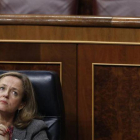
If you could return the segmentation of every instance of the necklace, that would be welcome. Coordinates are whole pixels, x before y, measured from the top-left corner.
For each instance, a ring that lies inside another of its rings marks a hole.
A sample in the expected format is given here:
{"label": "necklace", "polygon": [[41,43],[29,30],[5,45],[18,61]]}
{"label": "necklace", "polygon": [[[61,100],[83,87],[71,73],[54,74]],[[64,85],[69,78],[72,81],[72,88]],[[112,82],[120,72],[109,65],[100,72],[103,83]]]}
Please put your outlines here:
{"label": "necklace", "polygon": [[12,140],[13,128],[15,127],[12,126],[10,127],[8,127],[7,132],[8,134],[9,132],[9,135],[10,139],[8,140]]}

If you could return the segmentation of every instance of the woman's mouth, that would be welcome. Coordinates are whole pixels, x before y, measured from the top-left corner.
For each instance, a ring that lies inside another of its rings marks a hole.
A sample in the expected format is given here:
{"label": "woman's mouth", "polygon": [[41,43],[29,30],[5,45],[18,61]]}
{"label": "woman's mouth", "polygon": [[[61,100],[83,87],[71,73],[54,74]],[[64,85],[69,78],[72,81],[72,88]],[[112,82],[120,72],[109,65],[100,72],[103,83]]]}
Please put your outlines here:
{"label": "woman's mouth", "polygon": [[0,102],[4,104],[8,104],[7,101],[1,100],[0,101]]}

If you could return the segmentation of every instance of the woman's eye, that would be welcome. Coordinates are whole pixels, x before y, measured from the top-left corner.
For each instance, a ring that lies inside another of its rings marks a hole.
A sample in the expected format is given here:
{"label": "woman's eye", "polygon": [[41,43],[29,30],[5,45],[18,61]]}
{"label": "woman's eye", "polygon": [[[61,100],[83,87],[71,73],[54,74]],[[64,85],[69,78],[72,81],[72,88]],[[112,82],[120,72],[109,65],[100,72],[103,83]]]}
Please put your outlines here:
{"label": "woman's eye", "polygon": [[12,92],[14,96],[17,96],[19,94],[15,91]]}
{"label": "woman's eye", "polygon": [[4,87],[0,87],[0,90],[3,91],[4,89]]}

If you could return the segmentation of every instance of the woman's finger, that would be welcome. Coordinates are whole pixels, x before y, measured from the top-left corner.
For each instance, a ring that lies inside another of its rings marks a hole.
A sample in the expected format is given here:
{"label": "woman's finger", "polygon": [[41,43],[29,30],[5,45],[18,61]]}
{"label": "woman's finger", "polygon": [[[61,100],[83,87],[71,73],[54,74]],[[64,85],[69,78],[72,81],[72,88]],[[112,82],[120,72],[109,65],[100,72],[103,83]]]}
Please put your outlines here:
{"label": "woman's finger", "polygon": [[3,135],[7,133],[8,131],[7,132],[8,128],[9,127],[7,127],[2,124],[0,124],[0,134]]}

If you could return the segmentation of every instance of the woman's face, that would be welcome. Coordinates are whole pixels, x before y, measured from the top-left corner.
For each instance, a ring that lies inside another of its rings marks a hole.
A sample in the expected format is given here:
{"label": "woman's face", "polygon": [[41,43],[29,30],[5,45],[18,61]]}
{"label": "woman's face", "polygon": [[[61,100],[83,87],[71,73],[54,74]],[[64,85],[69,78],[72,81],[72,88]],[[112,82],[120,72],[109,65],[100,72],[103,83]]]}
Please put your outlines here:
{"label": "woman's face", "polygon": [[0,111],[7,113],[13,114],[18,110],[22,109],[23,107],[22,99],[23,95],[23,87],[22,82],[19,78],[12,76],[7,76],[0,79]]}

